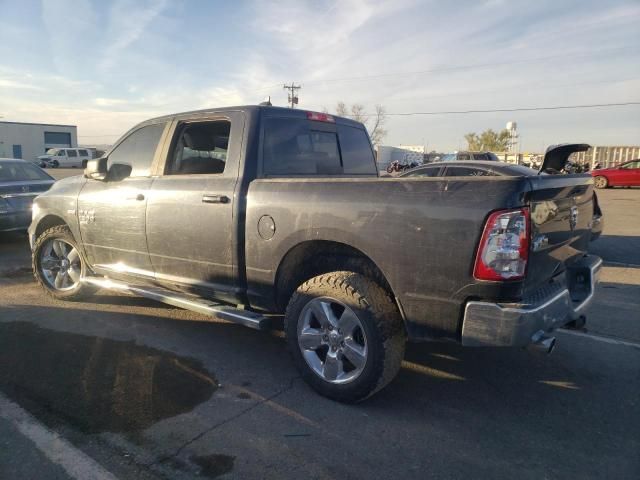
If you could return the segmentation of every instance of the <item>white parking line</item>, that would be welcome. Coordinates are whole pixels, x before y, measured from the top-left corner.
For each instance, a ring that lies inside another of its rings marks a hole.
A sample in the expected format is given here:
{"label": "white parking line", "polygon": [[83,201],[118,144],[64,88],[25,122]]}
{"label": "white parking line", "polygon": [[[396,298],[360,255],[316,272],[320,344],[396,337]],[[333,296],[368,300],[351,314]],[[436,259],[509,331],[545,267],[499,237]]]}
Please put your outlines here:
{"label": "white parking line", "polygon": [[628,268],[640,268],[640,265],[627,263],[611,261],[604,261],[603,266],[623,267]]}
{"label": "white parking line", "polygon": [[571,330],[562,329],[555,332],[582,337],[589,338],[593,340],[615,345],[622,345],[640,349],[640,343],[617,339],[599,335]]}
{"label": "white parking line", "polygon": [[32,416],[18,405],[0,394],[0,417],[10,422],[20,433],[33,442],[38,449],[52,462],[62,467],[69,476],[78,480],[117,480],[117,478],[88,456],[73,446],[67,441],[41,424]]}

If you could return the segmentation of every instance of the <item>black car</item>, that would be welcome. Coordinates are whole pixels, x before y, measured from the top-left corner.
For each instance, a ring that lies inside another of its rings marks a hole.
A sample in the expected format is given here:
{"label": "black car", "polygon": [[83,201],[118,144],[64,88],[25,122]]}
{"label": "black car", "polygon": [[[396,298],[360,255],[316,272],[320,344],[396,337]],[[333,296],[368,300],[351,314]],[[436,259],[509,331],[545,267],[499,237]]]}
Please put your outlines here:
{"label": "black car", "polygon": [[32,212],[32,200],[39,194],[49,189],[55,180],[36,165],[19,159],[0,158],[0,231],[26,230],[31,222]]}
{"label": "black car", "polygon": [[450,177],[473,176],[524,176],[537,175],[537,171],[527,167],[495,161],[446,161],[436,162],[418,167],[407,171],[401,174],[400,177]]}
{"label": "black car", "polygon": [[[539,171],[523,166],[493,161],[451,161],[449,162],[438,162],[418,167],[404,172],[398,177],[450,177],[479,176],[483,177],[492,176],[505,176],[512,177],[538,175]],[[593,217],[591,225],[591,241],[596,240],[600,235],[603,229],[603,217],[602,212],[599,206],[597,196],[594,191],[593,196]],[[544,176],[548,173],[540,173]]]}

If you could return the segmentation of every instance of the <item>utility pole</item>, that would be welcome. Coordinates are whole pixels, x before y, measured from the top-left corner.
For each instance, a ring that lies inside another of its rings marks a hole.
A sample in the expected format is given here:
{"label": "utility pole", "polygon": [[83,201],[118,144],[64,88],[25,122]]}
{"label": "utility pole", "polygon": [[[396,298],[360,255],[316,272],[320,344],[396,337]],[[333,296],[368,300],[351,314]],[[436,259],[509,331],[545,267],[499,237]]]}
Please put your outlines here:
{"label": "utility pole", "polygon": [[296,91],[302,88],[300,85],[296,86],[292,81],[292,85],[283,85],[283,89],[289,90],[288,99],[288,103],[290,104],[290,108],[295,108],[295,104],[296,106],[299,102],[299,99],[297,93],[296,95]]}

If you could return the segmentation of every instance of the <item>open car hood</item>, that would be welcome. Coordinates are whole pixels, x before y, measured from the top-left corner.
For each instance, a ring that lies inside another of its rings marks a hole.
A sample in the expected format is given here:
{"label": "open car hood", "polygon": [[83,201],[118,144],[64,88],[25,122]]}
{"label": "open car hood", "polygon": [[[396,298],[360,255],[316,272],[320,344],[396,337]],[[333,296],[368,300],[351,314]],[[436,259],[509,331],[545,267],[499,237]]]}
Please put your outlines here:
{"label": "open car hood", "polygon": [[556,145],[553,145],[547,148],[539,173],[552,173],[550,174],[560,173],[565,166],[570,155],[575,152],[580,152],[588,150],[591,146],[588,144],[560,144]]}

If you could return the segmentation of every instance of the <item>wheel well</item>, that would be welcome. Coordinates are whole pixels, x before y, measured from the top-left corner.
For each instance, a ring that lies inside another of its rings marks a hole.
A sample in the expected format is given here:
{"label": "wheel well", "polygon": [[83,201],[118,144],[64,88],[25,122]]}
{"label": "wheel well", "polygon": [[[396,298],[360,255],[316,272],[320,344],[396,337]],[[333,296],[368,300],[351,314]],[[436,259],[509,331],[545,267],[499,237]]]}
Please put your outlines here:
{"label": "wheel well", "polygon": [[278,309],[284,311],[289,300],[296,288],[307,280],[316,276],[333,271],[343,270],[356,272],[373,279],[388,292],[395,304],[397,301],[389,284],[382,272],[374,262],[361,251],[348,245],[337,242],[316,240],[304,242],[291,249],[282,260],[278,268],[276,276],[276,300]]}
{"label": "wheel well", "polygon": [[50,228],[61,225],[65,225],[67,223],[63,219],[57,216],[53,215],[47,215],[39,222],[36,228],[35,235],[37,239],[42,233]]}

